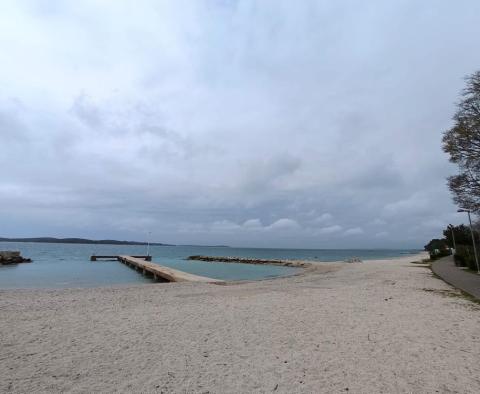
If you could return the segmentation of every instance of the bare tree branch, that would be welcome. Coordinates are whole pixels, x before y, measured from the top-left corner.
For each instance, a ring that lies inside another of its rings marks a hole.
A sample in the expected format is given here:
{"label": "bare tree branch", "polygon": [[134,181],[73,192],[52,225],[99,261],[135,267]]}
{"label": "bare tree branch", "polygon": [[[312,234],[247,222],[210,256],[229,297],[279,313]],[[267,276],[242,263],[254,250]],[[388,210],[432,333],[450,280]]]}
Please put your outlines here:
{"label": "bare tree branch", "polygon": [[453,118],[455,122],[453,127],[445,132],[442,139],[443,145],[443,150],[450,155],[450,161],[459,165],[459,174],[448,178],[448,185],[454,196],[454,201],[463,208],[467,208],[477,213],[480,213],[480,71],[478,71],[466,78],[467,85],[462,94],[462,98],[457,107],[457,111]]}

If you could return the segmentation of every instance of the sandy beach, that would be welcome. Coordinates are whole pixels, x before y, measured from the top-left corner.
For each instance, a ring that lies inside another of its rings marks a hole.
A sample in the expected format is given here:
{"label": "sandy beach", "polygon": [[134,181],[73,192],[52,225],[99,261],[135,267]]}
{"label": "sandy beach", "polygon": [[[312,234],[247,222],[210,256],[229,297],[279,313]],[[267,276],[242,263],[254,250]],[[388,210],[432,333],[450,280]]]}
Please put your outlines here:
{"label": "sandy beach", "polygon": [[480,306],[459,296],[458,292],[433,276],[429,268],[409,263],[416,259],[409,256],[400,259],[371,261],[360,263],[330,263],[289,278],[221,285],[200,283],[160,284],[88,289],[0,291],[0,392],[30,393],[37,392],[270,393],[288,393],[480,393]]}

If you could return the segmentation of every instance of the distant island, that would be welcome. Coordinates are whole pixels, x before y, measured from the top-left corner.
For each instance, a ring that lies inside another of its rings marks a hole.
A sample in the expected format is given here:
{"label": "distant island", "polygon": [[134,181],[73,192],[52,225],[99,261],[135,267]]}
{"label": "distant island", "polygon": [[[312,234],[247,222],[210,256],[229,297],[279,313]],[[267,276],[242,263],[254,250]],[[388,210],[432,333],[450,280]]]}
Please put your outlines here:
{"label": "distant island", "polygon": [[[0,242],[17,242],[50,243],[79,244],[92,244],[115,245],[135,245],[146,246],[147,242],[130,241],[108,240],[94,240],[79,238],[66,238],[44,237],[20,238],[4,238],[0,237]],[[227,248],[230,246],[222,245],[181,245],[158,243],[154,242],[150,242],[150,246],[170,246],[203,247],[208,247]]]}
{"label": "distant island", "polygon": [[177,245],[175,246],[188,247],[200,247],[217,248],[230,248],[230,246],[226,245],[204,245],[186,244],[180,244],[182,245]]}
{"label": "distant island", "polygon": [[[94,244],[117,245],[140,245],[142,246],[147,245],[147,242],[127,241],[111,240],[94,240],[79,238],[61,238],[47,237],[25,238],[0,238],[0,242],[24,242],[47,243],[54,243],[77,244]],[[174,245],[150,242],[150,245],[155,246],[176,246]]]}

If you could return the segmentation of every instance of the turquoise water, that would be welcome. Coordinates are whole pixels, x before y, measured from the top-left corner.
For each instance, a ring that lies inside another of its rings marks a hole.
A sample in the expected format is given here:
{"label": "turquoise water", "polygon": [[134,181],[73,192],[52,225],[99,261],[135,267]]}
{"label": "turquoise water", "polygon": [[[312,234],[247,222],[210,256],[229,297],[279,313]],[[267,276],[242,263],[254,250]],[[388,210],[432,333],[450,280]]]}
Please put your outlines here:
{"label": "turquoise water", "polygon": [[[128,267],[116,261],[104,261],[90,262],[89,258],[92,254],[101,255],[146,255],[146,246],[91,245],[32,243],[0,243],[0,250],[19,250],[24,257],[32,258],[35,262],[8,266],[0,266],[0,288],[48,288],[91,287],[122,284],[151,283],[152,281]],[[170,267],[199,275],[226,280],[251,280],[290,275],[296,272],[296,268],[243,264],[212,263],[184,260],[191,255],[232,256],[257,258],[300,259],[322,261],[336,261],[356,257],[363,259],[376,259],[391,258],[419,252],[416,250],[353,250],[273,249],[184,246],[153,246],[150,250],[153,257],[152,261]]]}

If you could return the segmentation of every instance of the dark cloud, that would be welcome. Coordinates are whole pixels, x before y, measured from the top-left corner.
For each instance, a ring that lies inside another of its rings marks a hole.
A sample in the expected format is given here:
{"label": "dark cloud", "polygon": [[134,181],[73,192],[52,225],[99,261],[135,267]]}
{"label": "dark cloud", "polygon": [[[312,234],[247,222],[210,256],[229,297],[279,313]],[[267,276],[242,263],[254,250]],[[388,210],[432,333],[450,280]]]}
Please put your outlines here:
{"label": "dark cloud", "polygon": [[449,222],[460,222],[445,185],[445,177],[455,171],[441,150],[441,134],[448,126],[465,75],[479,68],[480,60],[477,44],[480,3],[473,1],[380,2],[252,1],[235,2],[170,2],[142,1],[138,4],[63,2],[55,7],[49,2],[13,2],[5,5],[0,17],[2,50],[0,57],[0,217],[5,235],[62,235],[142,239],[149,230],[160,241],[176,243],[225,243],[235,245],[313,247],[420,247]]}

